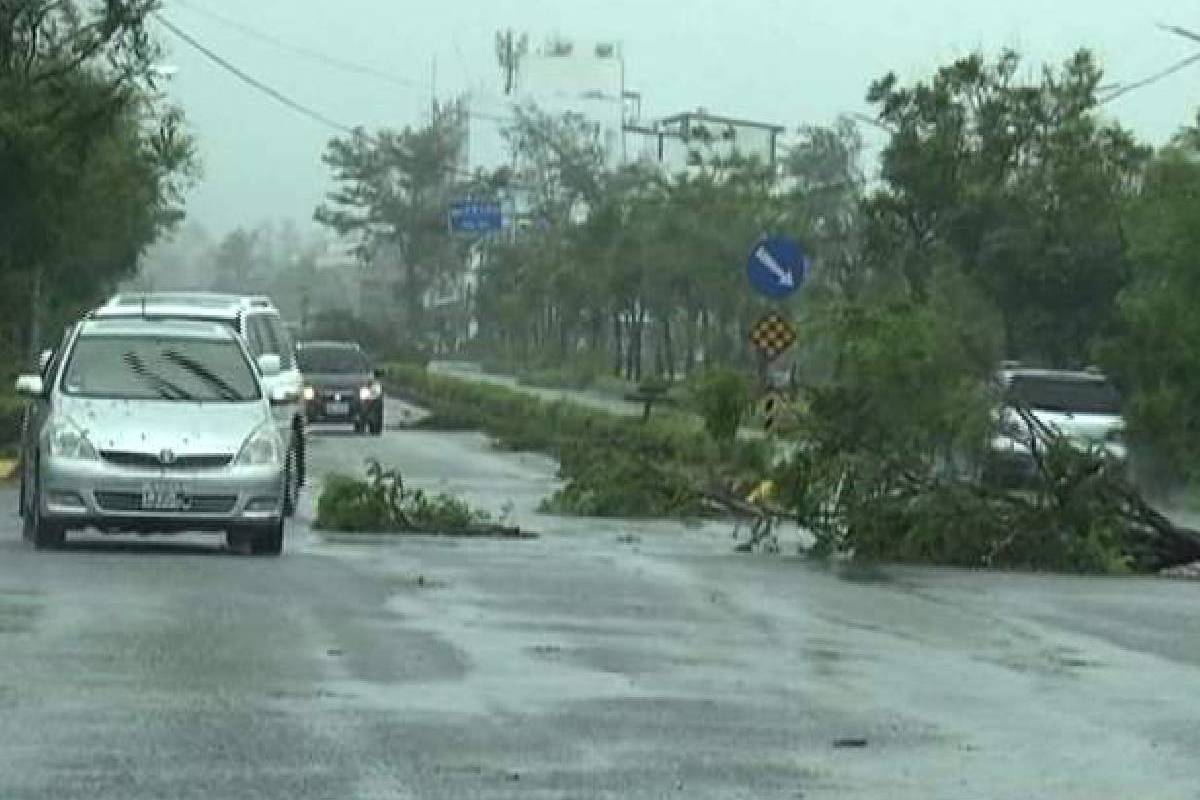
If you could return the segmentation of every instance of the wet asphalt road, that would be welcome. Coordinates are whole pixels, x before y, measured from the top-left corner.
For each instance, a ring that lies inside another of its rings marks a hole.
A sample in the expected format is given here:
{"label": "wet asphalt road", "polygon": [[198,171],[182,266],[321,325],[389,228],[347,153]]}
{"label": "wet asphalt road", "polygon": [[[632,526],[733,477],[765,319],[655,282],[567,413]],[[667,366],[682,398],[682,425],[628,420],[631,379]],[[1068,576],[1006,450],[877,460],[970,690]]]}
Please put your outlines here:
{"label": "wet asphalt road", "polygon": [[407,539],[387,545],[325,543],[298,521],[279,560],[232,556],[204,536],[144,540],[78,536],[64,552],[35,553],[20,541],[12,490],[0,499],[0,799],[120,798],[803,798],[1200,798],[1200,585],[1145,579],[1090,579],[905,569],[843,577],[784,558],[733,555],[725,527],[556,520],[535,515],[536,501],[554,486],[553,465],[538,457],[494,453],[478,435],[390,431],[381,439],[319,434],[312,447],[316,472],[357,469],[365,455],[380,455],[421,485],[449,487],[546,534],[534,542]]}

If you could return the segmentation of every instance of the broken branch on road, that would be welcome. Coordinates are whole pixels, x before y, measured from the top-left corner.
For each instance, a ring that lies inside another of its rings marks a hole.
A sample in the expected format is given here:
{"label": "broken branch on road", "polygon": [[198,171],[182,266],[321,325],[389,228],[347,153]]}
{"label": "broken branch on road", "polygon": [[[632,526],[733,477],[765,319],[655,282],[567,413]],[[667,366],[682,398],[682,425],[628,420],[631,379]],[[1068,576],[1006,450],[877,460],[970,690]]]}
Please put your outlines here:
{"label": "broken branch on road", "polygon": [[505,538],[535,538],[535,534],[493,519],[490,513],[470,507],[465,501],[445,493],[431,494],[419,489],[406,488],[399,470],[386,468],[375,459],[368,459],[366,480],[344,475],[333,475],[327,479],[318,502],[315,527],[322,530],[352,533],[364,533],[494,537]]}

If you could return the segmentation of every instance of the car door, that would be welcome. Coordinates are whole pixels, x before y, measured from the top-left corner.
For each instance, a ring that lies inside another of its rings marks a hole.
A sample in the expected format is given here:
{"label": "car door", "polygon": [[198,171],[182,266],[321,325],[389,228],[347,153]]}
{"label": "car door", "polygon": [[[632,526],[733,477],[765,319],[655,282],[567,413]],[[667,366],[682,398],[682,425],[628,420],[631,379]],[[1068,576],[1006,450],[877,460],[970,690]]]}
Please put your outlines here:
{"label": "car door", "polygon": [[248,313],[245,321],[246,337],[252,353],[256,359],[263,354],[273,354],[279,356],[281,369],[278,375],[263,378],[265,390],[272,394],[282,392],[291,398],[291,402],[273,405],[273,412],[281,436],[290,443],[300,417],[300,404],[303,386],[303,379],[298,369],[293,346],[277,316],[264,313]]}
{"label": "car door", "polygon": [[45,391],[42,398],[31,400],[26,406],[22,425],[21,440],[22,449],[21,460],[21,509],[24,513],[27,486],[31,486],[34,477],[33,472],[37,462],[36,458],[42,430],[52,410],[50,401],[52,390],[76,326],[72,324],[67,326],[57,347],[38,361]]}

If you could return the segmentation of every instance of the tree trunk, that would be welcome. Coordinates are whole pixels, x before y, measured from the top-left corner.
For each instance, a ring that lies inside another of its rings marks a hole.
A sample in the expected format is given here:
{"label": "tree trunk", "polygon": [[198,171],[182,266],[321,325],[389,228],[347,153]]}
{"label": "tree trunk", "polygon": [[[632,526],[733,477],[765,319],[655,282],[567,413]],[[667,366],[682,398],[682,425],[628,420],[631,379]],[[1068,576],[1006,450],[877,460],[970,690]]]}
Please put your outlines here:
{"label": "tree trunk", "polygon": [[591,315],[590,324],[590,338],[589,349],[594,358],[601,352],[603,345],[603,317],[599,312],[595,312]]}
{"label": "tree trunk", "polygon": [[29,353],[35,364],[41,349],[41,330],[43,295],[42,287],[43,281],[43,269],[41,265],[36,265],[33,270],[30,294],[29,325]]}
{"label": "tree trunk", "polygon": [[672,331],[670,313],[664,315],[662,323],[662,342],[663,358],[666,375],[669,381],[674,381],[676,377],[676,366],[672,335]]}
{"label": "tree trunk", "polygon": [[643,337],[645,321],[645,309],[639,304],[636,314],[635,332],[634,336],[635,340],[635,345],[633,349],[634,358],[632,380],[640,382],[643,376]]}
{"label": "tree trunk", "polygon": [[613,373],[615,377],[620,378],[622,373],[623,359],[623,344],[620,314],[619,310],[612,313],[613,331],[613,343],[615,356]]}
{"label": "tree trunk", "polygon": [[696,371],[699,355],[699,345],[702,340],[700,335],[703,313],[702,309],[696,309],[693,313],[690,309],[688,313],[686,332],[687,341],[686,342],[685,373],[690,376]]}
{"label": "tree trunk", "polygon": [[628,315],[624,376],[626,380],[634,380],[635,363],[641,344],[637,324],[637,314],[635,306],[631,306]]}

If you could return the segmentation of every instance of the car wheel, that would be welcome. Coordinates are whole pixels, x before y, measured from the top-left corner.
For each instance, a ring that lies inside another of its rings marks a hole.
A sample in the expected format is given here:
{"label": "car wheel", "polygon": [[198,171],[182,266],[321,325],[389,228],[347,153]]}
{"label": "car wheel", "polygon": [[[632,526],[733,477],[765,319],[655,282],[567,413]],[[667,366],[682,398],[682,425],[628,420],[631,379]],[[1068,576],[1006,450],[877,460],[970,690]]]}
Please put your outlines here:
{"label": "car wheel", "polygon": [[360,420],[353,423],[353,429],[356,434],[362,434],[366,428],[366,424]]}
{"label": "car wheel", "polygon": [[278,522],[264,529],[255,531],[250,541],[251,553],[255,555],[278,556],[282,553],[284,536],[284,522],[282,518]]}
{"label": "car wheel", "polygon": [[297,455],[294,447],[289,449],[286,457],[283,490],[283,512],[285,516],[290,517],[295,513],[298,503],[300,483],[297,468]]}
{"label": "car wheel", "polygon": [[375,419],[371,420],[368,424],[368,429],[371,435],[376,436],[382,435],[383,429],[383,422],[382,413]]}
{"label": "car wheel", "polygon": [[32,541],[36,549],[49,549],[61,547],[65,542],[65,527],[59,524],[48,521],[43,515],[41,506],[39,481],[35,477],[33,489],[24,514],[23,538]]}

